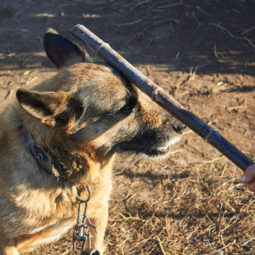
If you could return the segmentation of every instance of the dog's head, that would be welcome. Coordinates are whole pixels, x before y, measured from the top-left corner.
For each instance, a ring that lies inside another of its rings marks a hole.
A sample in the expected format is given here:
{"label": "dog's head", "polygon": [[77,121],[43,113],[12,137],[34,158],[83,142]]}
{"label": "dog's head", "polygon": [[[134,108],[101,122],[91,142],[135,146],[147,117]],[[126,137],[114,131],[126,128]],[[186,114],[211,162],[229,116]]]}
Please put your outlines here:
{"label": "dog's head", "polygon": [[131,152],[145,155],[153,157],[167,155],[170,150],[170,145],[178,141],[178,136],[182,131],[185,126],[168,113],[146,95],[127,81],[114,69],[106,65],[97,64],[87,61],[88,57],[86,53],[73,43],[55,32],[51,30],[45,33],[44,41],[44,45],[47,55],[51,60],[60,70],[57,75],[36,87],[35,90],[18,89],[17,94],[17,98],[20,104],[25,110],[30,115],[39,120],[45,125],[80,144],[87,145],[105,154],[110,155],[115,152]]}

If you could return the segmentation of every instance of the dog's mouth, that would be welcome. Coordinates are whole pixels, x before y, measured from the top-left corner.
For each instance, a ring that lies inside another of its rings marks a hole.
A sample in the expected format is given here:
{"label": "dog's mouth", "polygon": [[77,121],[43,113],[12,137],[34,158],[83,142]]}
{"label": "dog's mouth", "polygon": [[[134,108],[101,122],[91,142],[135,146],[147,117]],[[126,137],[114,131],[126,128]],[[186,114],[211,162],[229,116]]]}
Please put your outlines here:
{"label": "dog's mouth", "polygon": [[123,142],[116,147],[116,152],[128,152],[132,153],[139,154],[146,157],[155,158],[159,157],[161,158],[169,155],[171,151],[171,145],[172,145],[179,141],[179,137],[174,137],[168,141],[160,143],[157,144],[156,142],[152,143],[151,141],[151,143],[147,141],[147,143],[139,142],[141,143]]}
{"label": "dog's mouth", "polygon": [[155,147],[151,148],[147,147],[123,146],[119,146],[116,151],[120,153],[125,152],[137,154],[147,157],[153,158],[162,157],[168,156],[171,150],[170,146],[166,145],[165,146]]}
{"label": "dog's mouth", "polygon": [[145,154],[147,156],[153,157],[166,155],[169,154],[170,150],[170,146],[166,145],[167,146],[163,146],[159,147],[146,150],[140,152],[141,154]]}

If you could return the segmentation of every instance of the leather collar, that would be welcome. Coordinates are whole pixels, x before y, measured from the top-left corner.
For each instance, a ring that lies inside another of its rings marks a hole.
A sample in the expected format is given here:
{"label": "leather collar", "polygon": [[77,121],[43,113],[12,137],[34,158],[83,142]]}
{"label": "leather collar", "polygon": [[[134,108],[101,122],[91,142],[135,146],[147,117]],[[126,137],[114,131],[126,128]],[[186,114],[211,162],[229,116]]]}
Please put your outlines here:
{"label": "leather collar", "polygon": [[29,151],[33,157],[37,164],[39,169],[43,170],[45,172],[50,175],[52,175],[58,178],[65,172],[66,172],[66,168],[64,164],[48,149],[39,145],[28,131],[23,127],[22,133]]}

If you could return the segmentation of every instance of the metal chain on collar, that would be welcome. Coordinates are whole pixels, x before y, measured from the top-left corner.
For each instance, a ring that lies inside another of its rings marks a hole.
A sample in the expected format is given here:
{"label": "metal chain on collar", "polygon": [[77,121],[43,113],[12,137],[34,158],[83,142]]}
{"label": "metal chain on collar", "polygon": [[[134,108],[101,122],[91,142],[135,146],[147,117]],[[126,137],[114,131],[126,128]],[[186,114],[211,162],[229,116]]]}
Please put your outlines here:
{"label": "metal chain on collar", "polygon": [[[74,228],[73,235],[73,251],[75,255],[77,255],[79,251],[80,253],[78,254],[83,255],[100,255],[99,251],[95,250],[92,250],[91,243],[91,238],[93,238],[93,236],[91,233],[89,228],[93,228],[97,234],[97,231],[96,226],[91,223],[91,221],[87,215],[87,211],[88,203],[90,199],[91,195],[91,191],[90,187],[86,186],[88,193],[88,198],[85,200],[81,199],[77,194],[77,200],[79,201],[78,210],[77,223]],[[84,203],[84,209],[82,214],[82,206]],[[78,243],[81,248],[77,249],[77,245]]]}

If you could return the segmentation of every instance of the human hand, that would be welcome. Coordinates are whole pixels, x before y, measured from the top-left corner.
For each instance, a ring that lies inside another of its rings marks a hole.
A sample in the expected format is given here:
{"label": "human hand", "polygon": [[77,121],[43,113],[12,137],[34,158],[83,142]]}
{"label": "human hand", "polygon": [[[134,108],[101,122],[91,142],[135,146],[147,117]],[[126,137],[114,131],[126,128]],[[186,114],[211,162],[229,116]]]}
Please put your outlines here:
{"label": "human hand", "polygon": [[242,177],[242,181],[246,184],[247,184],[249,190],[255,192],[255,164],[250,166],[249,166],[244,173],[244,175]]}

